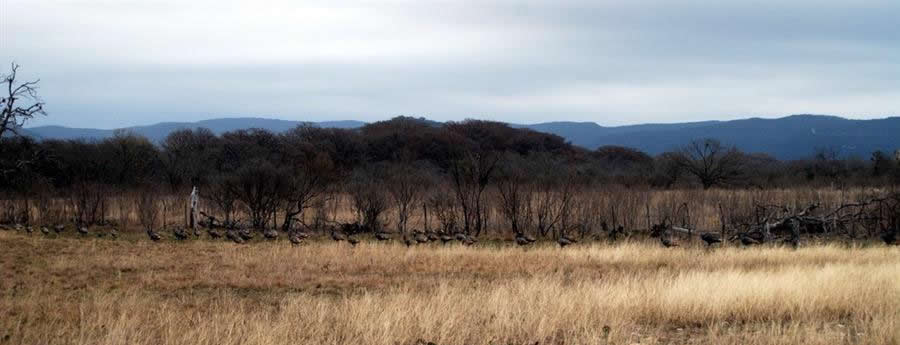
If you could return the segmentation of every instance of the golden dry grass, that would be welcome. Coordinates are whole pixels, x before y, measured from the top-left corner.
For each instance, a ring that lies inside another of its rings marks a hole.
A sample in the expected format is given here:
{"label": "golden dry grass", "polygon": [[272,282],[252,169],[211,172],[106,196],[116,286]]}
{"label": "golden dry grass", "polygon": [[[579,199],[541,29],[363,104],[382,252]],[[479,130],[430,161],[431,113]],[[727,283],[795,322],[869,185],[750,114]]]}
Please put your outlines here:
{"label": "golden dry grass", "polygon": [[886,247],[850,248],[823,246],[793,250],[777,248],[666,249],[636,242],[614,245],[586,244],[564,249],[548,245],[525,249],[508,246],[471,247],[430,245],[410,248],[397,244],[364,242],[354,249],[343,243],[316,241],[298,248],[282,241],[241,245],[201,240],[155,243],[136,237],[122,240],[55,238],[0,231],[0,344],[410,344],[431,342],[443,344],[900,344],[900,250]]}

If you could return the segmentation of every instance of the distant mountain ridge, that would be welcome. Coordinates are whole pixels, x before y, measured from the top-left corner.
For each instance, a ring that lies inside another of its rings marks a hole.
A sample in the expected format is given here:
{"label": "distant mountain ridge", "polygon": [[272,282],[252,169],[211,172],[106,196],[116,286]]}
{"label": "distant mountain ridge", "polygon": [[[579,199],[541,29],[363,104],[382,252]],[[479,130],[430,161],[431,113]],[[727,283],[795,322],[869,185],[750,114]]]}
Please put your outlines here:
{"label": "distant mountain ridge", "polygon": [[165,122],[144,126],[136,126],[117,129],[107,129],[75,128],[60,126],[44,126],[25,128],[26,134],[39,139],[100,139],[112,137],[116,130],[127,130],[146,137],[153,141],[159,141],[165,138],[169,133],[181,129],[207,128],[217,135],[230,131],[252,128],[261,128],[276,132],[283,132],[305,123],[327,128],[359,128],[367,123],[353,120],[339,121],[309,122],[251,117],[243,117],[239,118],[225,118],[205,120],[194,122]]}
{"label": "distant mountain ridge", "polygon": [[[615,145],[631,147],[652,154],[657,154],[675,149],[695,139],[704,138],[714,138],[745,151],[766,153],[780,159],[798,159],[811,157],[818,148],[831,148],[846,156],[858,156],[866,159],[870,153],[876,150],[892,152],[900,147],[900,117],[866,120],[851,120],[835,116],[819,115],[793,115],[774,119],[751,118],[727,121],[710,121],[664,124],[646,124],[606,127],[593,122],[550,122],[526,125],[514,124],[510,126],[559,135],[575,145],[591,149],[606,145]],[[171,132],[178,129],[206,127],[218,134],[239,129],[262,128],[277,132],[283,132],[305,122],[262,118],[224,118],[192,122],[167,122],[153,125],[124,128],[155,141],[163,139]],[[68,128],[59,126],[41,126],[25,129],[27,134],[37,138],[54,139],[101,138],[112,137],[114,130]],[[315,126],[352,129],[364,126],[365,121],[343,121],[307,122]]]}

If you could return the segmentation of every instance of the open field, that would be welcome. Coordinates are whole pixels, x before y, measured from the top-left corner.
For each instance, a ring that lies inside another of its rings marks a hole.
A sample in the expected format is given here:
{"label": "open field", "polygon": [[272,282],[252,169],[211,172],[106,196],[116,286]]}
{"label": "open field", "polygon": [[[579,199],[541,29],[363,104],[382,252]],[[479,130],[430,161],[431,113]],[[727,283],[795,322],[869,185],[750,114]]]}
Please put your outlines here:
{"label": "open field", "polygon": [[630,242],[613,245],[581,244],[563,249],[545,244],[526,249],[505,245],[453,246],[427,245],[408,248],[400,244],[364,241],[356,247],[319,239],[295,248],[283,240],[242,245],[202,240],[154,243],[130,233],[117,240],[67,237],[54,238],[0,230],[0,344],[417,344],[726,344],[900,344],[900,251],[895,247],[861,247],[815,246],[793,250],[773,247],[700,249],[696,248],[669,248]]}

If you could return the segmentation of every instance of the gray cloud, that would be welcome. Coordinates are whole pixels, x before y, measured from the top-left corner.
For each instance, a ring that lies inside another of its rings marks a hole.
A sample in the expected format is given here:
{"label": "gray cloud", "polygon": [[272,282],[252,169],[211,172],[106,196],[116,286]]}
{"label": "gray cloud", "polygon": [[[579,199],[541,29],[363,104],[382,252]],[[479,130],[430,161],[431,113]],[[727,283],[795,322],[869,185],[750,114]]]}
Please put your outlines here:
{"label": "gray cloud", "polygon": [[64,1],[36,0],[0,2],[0,61],[16,60],[28,76],[40,77],[51,116],[31,124],[112,127],[168,121],[254,115],[301,120],[353,119],[376,120],[409,113],[447,121],[475,117],[514,122],[570,120],[615,124],[723,119],[751,116],[773,117],[794,113],[828,113],[860,118],[895,115],[900,107],[900,32],[895,28],[900,6],[896,1],[799,1],[717,2],[652,0],[616,3],[570,0],[544,1],[489,0],[474,5],[448,1],[387,1],[315,2],[273,1],[262,5],[236,1]]}

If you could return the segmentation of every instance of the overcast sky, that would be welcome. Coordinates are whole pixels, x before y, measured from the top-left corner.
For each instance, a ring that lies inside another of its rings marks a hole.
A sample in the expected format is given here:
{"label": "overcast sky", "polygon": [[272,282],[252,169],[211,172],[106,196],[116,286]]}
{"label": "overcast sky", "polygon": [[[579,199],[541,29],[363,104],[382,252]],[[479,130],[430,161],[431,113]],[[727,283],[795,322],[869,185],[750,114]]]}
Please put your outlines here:
{"label": "overcast sky", "polygon": [[445,120],[477,118],[523,123],[564,120],[591,121],[604,125],[781,116],[798,113],[834,114],[852,118],[877,118],[900,114],[900,1],[834,0],[691,1],[659,0],[600,1],[594,0],[367,1],[89,0],[0,0],[0,63],[19,62],[23,79],[40,78],[49,116],[28,125],[58,124],[79,127],[112,128],[168,121],[191,121],[220,117],[253,116],[312,121],[349,119],[376,121],[402,114]]}

